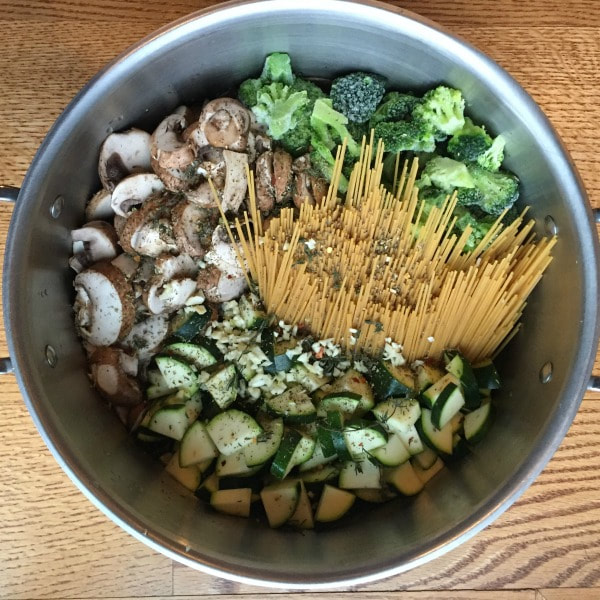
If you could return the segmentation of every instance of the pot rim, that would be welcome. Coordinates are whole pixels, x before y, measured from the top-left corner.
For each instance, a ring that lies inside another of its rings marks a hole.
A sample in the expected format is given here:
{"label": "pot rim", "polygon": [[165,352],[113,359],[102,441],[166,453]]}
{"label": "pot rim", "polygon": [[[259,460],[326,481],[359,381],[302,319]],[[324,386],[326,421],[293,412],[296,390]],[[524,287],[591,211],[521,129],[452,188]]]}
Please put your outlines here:
{"label": "pot rim", "polygon": [[492,522],[522,495],[546,465],[565,436],[579,407],[594,362],[600,331],[597,302],[600,273],[600,252],[591,212],[583,186],[575,167],[553,127],[536,103],[510,75],[483,53],[437,24],[412,12],[373,0],[319,0],[318,7],[325,11],[351,11],[371,17],[384,17],[402,30],[401,24],[409,22],[411,26],[443,39],[449,52],[467,53],[474,64],[514,92],[522,109],[533,115],[536,127],[562,173],[563,185],[570,191],[574,219],[589,222],[589,235],[581,239],[584,254],[595,259],[585,266],[585,281],[582,323],[586,326],[577,354],[576,367],[561,392],[564,411],[561,419],[552,419],[536,440],[533,452],[528,455],[511,478],[466,519],[433,540],[426,549],[401,564],[392,559],[365,572],[338,571],[332,576],[321,576],[310,582],[297,580],[292,572],[274,574],[268,570],[244,567],[217,561],[209,555],[187,549],[150,528],[125,507],[117,503],[102,489],[94,485],[77,456],[58,435],[44,406],[36,400],[36,389],[28,377],[29,352],[19,341],[19,314],[15,309],[20,282],[16,274],[22,261],[23,233],[36,181],[43,176],[48,148],[63,136],[71,123],[85,112],[85,100],[102,81],[119,76],[120,71],[144,56],[155,52],[170,39],[190,33],[216,19],[240,17],[254,12],[293,11],[306,7],[313,0],[244,0],[228,2],[194,12],[157,30],[125,50],[90,79],[55,122],[36,154],[26,175],[11,222],[6,247],[3,281],[5,326],[9,350],[23,397],[37,429],[62,469],[93,504],[128,533],[169,558],[209,574],[242,583],[277,588],[320,590],[367,583],[407,571],[438,557],[466,541]]}

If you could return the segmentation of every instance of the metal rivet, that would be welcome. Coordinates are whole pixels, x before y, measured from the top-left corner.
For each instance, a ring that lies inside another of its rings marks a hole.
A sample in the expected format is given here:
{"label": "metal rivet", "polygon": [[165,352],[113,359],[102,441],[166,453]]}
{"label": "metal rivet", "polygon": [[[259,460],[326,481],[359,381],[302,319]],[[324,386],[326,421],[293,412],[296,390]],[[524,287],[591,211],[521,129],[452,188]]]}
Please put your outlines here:
{"label": "metal rivet", "polygon": [[541,382],[545,384],[550,382],[553,376],[553,366],[552,362],[547,362],[541,367],[539,376]]}
{"label": "metal rivet", "polygon": [[55,200],[51,206],[50,211],[51,216],[55,219],[59,217],[63,209],[64,205],[64,200],[63,196],[58,196]]}
{"label": "metal rivet", "polygon": [[49,366],[53,368],[55,367],[58,361],[58,358],[55,350],[51,345],[47,345],[45,349],[45,352],[46,360]]}
{"label": "metal rivet", "polygon": [[545,225],[545,229],[548,235],[553,236],[557,235],[558,231],[558,228],[553,218],[549,215],[547,215],[544,221]]}

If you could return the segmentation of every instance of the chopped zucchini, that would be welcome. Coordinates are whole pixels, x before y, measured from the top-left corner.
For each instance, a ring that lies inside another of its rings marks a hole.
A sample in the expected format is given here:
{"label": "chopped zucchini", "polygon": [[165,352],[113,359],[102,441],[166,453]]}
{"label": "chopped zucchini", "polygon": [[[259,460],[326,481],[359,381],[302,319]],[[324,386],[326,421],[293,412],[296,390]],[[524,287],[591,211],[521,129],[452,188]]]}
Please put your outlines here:
{"label": "chopped zucchini", "polygon": [[375,398],[379,401],[383,401],[390,397],[395,397],[410,396],[416,388],[416,382],[414,373],[407,365],[395,366],[386,361],[381,360],[372,368],[370,379]]}
{"label": "chopped zucchini", "polygon": [[231,489],[217,490],[212,492],[210,500],[211,506],[220,512],[230,515],[245,517],[249,516],[250,512],[252,492],[251,488],[238,488],[236,489]]}
{"label": "chopped zucchini", "polygon": [[186,362],[177,358],[170,356],[156,356],[155,361],[161,373],[167,386],[171,388],[197,389],[198,385],[198,379],[197,374],[193,368]]}
{"label": "chopped zucchini", "polygon": [[373,411],[374,417],[389,430],[395,432],[405,432],[409,430],[419,418],[421,413],[421,408],[418,401],[413,398],[391,398],[376,405]]}
{"label": "chopped zucchini", "polygon": [[211,376],[203,385],[204,389],[208,391],[214,401],[221,409],[225,409],[233,403],[237,397],[238,391],[238,384],[236,368],[233,364],[225,364],[216,371]]}
{"label": "chopped zucchini", "polygon": [[300,493],[295,511],[288,520],[288,524],[299,529],[310,529],[314,528],[314,518],[312,506],[303,481],[299,480],[300,488]]}
{"label": "chopped zucchini", "polygon": [[282,417],[286,422],[293,423],[308,423],[314,421],[317,416],[317,411],[308,394],[301,386],[295,386],[290,388],[280,395],[270,398],[265,401],[265,406],[268,412],[276,416]]}
{"label": "chopped zucchini", "polygon": [[315,519],[320,522],[329,522],[337,520],[344,516],[351,508],[357,497],[352,493],[338,488],[328,484],[326,484],[320,497],[315,515]]}
{"label": "chopped zucchini", "polygon": [[194,421],[188,428],[182,438],[179,450],[180,467],[185,467],[202,463],[209,459],[215,458],[218,454],[217,449],[207,431],[205,424],[200,421]]}
{"label": "chopped zucchini", "polygon": [[490,426],[492,418],[492,406],[489,402],[484,404],[479,408],[465,415],[463,425],[465,437],[468,442],[472,444],[477,443],[485,436]]}
{"label": "chopped zucchini", "polygon": [[272,528],[276,528],[285,524],[294,513],[299,502],[301,490],[301,483],[297,480],[286,480],[266,486],[261,490],[260,495],[269,524]]}
{"label": "chopped zucchini", "polygon": [[384,473],[384,478],[386,482],[392,484],[402,495],[411,496],[417,494],[423,489],[423,483],[416,473],[410,461],[408,461],[390,470],[386,470]]}
{"label": "chopped zucchini", "polygon": [[218,359],[214,354],[203,345],[198,343],[182,342],[176,342],[165,347],[164,352],[169,355],[179,357],[193,365],[199,370],[217,363]]}
{"label": "chopped zucchini", "polygon": [[477,381],[476,377],[470,363],[459,351],[454,350],[444,352],[444,358],[446,362],[446,370],[454,375],[460,382],[465,400],[465,406],[469,409],[474,409],[479,407],[481,402],[479,391],[480,386]]}
{"label": "chopped zucchini", "polygon": [[230,409],[217,415],[210,420],[206,427],[210,436],[220,453],[227,456],[233,454],[237,451],[251,444],[256,437],[261,434],[262,429],[254,419],[249,415],[241,411],[234,409]]}
{"label": "chopped zucchini", "polygon": [[344,463],[340,471],[338,483],[339,487],[343,489],[360,489],[364,488],[377,489],[381,488],[381,471],[380,467],[369,460],[361,460],[357,461],[348,461]]}

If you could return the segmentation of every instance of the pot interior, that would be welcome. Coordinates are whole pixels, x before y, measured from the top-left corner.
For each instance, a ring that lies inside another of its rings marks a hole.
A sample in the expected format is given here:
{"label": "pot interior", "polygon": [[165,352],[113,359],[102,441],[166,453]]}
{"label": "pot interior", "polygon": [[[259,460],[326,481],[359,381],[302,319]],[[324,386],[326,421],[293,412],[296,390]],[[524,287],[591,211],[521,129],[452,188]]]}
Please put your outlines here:
{"label": "pot interior", "polygon": [[[571,422],[583,392],[596,344],[597,247],[580,184],[548,123],[529,97],[496,65],[466,45],[410,15],[378,6],[325,0],[317,4],[290,0],[230,5],[183,20],[124,55],[88,84],[57,122],[36,157],[24,183],[10,232],[5,270],[5,310],[12,354],[32,416],[59,461],[93,501],[131,532],[174,557],[219,575],[258,583],[310,586],[364,581],[403,570],[454,546],[491,521],[527,487],[555,450]],[[417,497],[375,506],[361,518],[343,522],[325,531],[301,534],[271,530],[256,521],[224,517],[210,510],[162,472],[162,466],[134,446],[120,422],[104,406],[90,386],[84,357],[72,321],[73,277],[67,263],[71,251],[70,230],[82,224],[85,203],[98,188],[97,161],[99,146],[108,133],[135,125],[149,130],[174,107],[219,95],[260,70],[265,54],[274,51],[290,52],[295,70],[308,76],[328,77],[352,68],[380,72],[394,86],[418,91],[441,82],[460,88],[467,99],[467,112],[507,138],[506,165],[522,178],[522,205],[529,204],[540,235],[546,235],[545,223],[550,216],[560,232],[552,264],[531,298],[520,331],[499,360],[504,387],[497,396],[497,419],[486,440],[465,459],[438,474]],[[542,384],[539,371],[548,361],[554,366],[551,381]],[[65,201],[61,214],[53,218],[51,208],[59,196]],[[56,350],[56,366],[47,364],[47,346]]]}

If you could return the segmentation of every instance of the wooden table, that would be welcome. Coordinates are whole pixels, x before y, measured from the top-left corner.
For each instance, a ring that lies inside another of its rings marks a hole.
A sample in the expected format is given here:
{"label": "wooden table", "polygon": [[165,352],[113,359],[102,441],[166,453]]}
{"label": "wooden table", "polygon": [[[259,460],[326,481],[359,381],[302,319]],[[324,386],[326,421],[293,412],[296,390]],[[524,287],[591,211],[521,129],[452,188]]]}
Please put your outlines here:
{"label": "wooden table", "polygon": [[[127,535],[88,502],[56,464],[34,427],[12,376],[0,377],[0,598],[197,598],[217,595],[227,599],[242,593],[258,599],[274,592],[224,581],[176,564]],[[352,590],[304,595],[308,598],[364,598],[516,600],[590,600],[600,598],[600,395],[587,394],[568,436],[546,469],[526,494],[490,527],[446,556],[406,574]],[[76,92],[100,67],[136,40],[169,21],[212,3],[208,0],[160,0],[1,0],[0,90],[0,184],[19,186],[35,151],[51,124]],[[576,161],[594,207],[600,207],[600,173],[597,166],[600,135],[600,6],[596,0],[406,0],[393,3],[438,21],[485,51],[522,83],[549,116]],[[0,205],[0,239],[3,244],[11,214],[11,206]],[[0,335],[0,356],[8,355],[3,331]],[[296,594],[279,592],[284,599]],[[594,374],[600,374],[598,360]]]}

